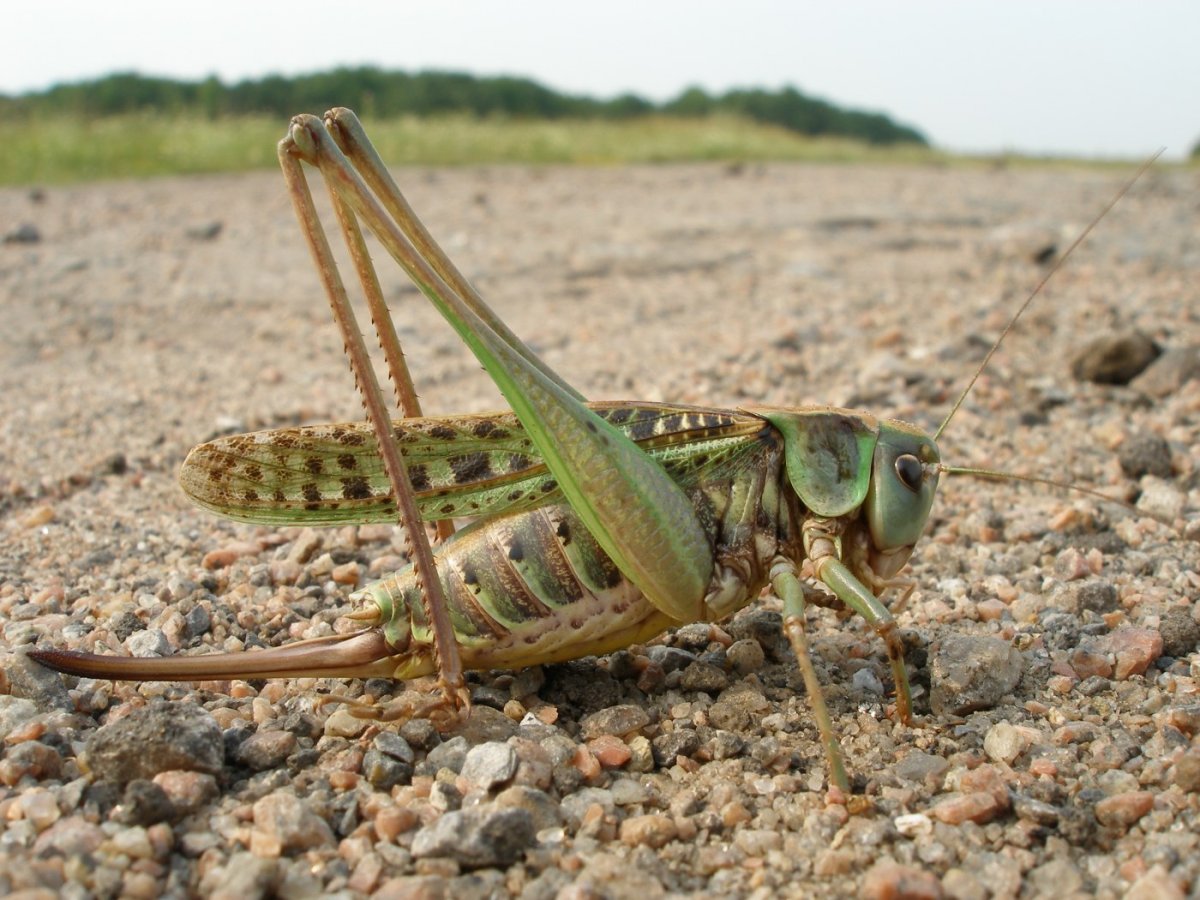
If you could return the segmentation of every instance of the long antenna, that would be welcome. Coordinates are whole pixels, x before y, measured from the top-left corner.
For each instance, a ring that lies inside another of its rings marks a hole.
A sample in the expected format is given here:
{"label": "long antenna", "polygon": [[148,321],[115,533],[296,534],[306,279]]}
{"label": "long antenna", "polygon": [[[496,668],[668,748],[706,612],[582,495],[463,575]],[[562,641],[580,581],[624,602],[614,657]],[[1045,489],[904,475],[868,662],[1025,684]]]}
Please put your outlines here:
{"label": "long antenna", "polygon": [[1142,509],[1131,503],[1097,490],[1055,478],[1016,474],[998,470],[974,467],[952,466],[938,464],[937,469],[940,474],[963,475],[992,480],[1015,481],[1049,486],[1089,496],[1122,507],[1139,516],[1152,519],[1173,528],[1176,524],[1167,517],[1146,509]]}
{"label": "long antenna", "polygon": [[1160,148],[1140,166],[1103,209],[1082,231],[1068,248],[1056,261],[1026,298],[1022,304],[1008,322],[1000,334],[934,434],[934,442],[938,440],[953,417],[957,412],[988,365],[995,352],[1033,301],[1076,249],[1087,237],[1094,228],[1114,207],[1153,163],[1161,156],[1166,148]]}

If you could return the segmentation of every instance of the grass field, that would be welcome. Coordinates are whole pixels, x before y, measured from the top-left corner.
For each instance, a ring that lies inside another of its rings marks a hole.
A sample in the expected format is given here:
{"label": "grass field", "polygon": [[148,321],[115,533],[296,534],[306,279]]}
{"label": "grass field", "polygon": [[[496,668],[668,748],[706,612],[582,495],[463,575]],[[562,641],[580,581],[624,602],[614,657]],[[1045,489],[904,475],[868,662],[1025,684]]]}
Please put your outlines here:
{"label": "grass field", "polygon": [[[808,138],[787,130],[728,117],[691,120],[662,117],[622,121],[581,120],[537,121],[457,118],[366,120],[367,130],[389,164],[457,165],[491,163],[609,164],[647,162],[798,160],[828,162],[873,161],[931,162],[946,158],[937,151],[914,146],[874,147],[848,140]],[[27,185],[191,173],[241,171],[275,166],[275,143],[283,136],[287,121],[273,117],[230,118],[211,121],[199,118],[139,115],[85,121],[73,118],[39,118],[8,129],[0,148],[0,185]]]}

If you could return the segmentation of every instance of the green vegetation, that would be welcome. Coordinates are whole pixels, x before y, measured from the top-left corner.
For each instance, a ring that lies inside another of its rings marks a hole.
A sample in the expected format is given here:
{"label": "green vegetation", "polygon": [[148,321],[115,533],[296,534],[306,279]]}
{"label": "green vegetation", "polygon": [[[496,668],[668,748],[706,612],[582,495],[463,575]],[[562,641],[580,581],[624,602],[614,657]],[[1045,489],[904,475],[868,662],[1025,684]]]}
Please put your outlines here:
{"label": "green vegetation", "polygon": [[275,76],[226,86],[214,78],[192,83],[123,73],[16,97],[0,96],[0,113],[10,125],[0,149],[0,185],[166,174],[242,170],[274,165],[273,149],[291,115],[305,111],[319,114],[333,105],[350,106],[362,116],[385,158],[396,164],[543,163],[610,163],[711,160],[835,160],[936,158],[921,134],[882,115],[841,109],[788,87],[777,91],[737,90],[716,97],[694,87],[660,106],[632,94],[606,100],[564,95],[522,77],[479,78],[465,74],[432,72],[413,74],[358,67],[291,78]]}
{"label": "green vegetation", "polygon": [[[606,164],[645,162],[798,160],[817,161],[928,161],[941,158],[934,150],[912,145],[880,147],[840,138],[808,138],[786,130],[728,116],[689,120],[658,116],[625,121],[597,120],[538,121],[455,116],[420,119],[410,117],[364,121],[383,158],[393,165],[447,165],[501,163],[561,163]],[[275,145],[284,134],[288,117],[246,116],[211,120],[185,115],[128,114],[89,121],[62,116],[35,120],[9,132],[0,147],[0,184],[19,185],[161,175],[251,170],[276,166]]]}

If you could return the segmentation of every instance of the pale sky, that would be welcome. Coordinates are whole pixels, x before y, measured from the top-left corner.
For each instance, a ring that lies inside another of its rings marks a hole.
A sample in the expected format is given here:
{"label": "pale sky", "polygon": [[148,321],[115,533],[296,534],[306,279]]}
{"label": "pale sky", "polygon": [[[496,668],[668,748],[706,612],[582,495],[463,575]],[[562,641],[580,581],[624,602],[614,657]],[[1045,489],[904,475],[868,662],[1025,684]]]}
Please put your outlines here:
{"label": "pale sky", "polygon": [[431,0],[423,2],[205,0],[202,4],[147,0],[40,0],[7,6],[0,41],[0,93],[11,94],[124,70],[196,80],[214,73],[225,82],[272,73],[292,74],[363,63],[412,71],[426,68],[527,76],[562,91],[605,97],[628,91],[660,101],[695,83],[715,93],[734,87],[793,85],[806,93],[859,109],[882,111],[923,131],[936,145],[950,150],[1140,157],[1165,144],[1169,158],[1183,158],[1200,137],[1200,2],[1193,0],[876,0],[810,3],[775,0],[606,0],[586,4],[561,0]]}

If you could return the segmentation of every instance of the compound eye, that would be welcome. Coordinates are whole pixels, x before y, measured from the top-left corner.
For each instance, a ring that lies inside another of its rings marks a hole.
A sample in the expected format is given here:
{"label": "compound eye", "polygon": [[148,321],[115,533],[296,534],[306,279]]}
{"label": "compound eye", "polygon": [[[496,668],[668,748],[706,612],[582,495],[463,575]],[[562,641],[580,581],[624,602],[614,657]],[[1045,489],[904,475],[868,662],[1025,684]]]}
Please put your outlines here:
{"label": "compound eye", "polygon": [[900,481],[909,489],[915,492],[919,491],[923,480],[924,468],[919,459],[911,454],[904,454],[897,457],[895,461],[895,470]]}

